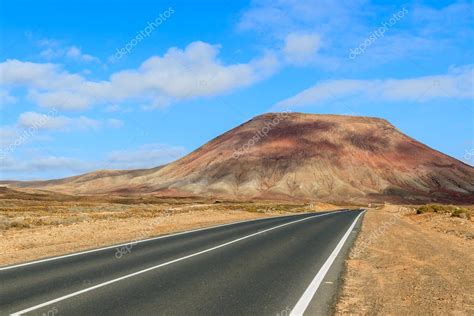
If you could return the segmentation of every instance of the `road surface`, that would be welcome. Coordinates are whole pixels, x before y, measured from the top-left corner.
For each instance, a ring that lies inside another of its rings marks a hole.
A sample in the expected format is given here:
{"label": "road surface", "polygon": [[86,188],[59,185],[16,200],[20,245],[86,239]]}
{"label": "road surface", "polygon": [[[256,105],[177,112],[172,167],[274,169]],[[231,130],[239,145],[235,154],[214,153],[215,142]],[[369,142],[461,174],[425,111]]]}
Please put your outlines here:
{"label": "road surface", "polygon": [[363,212],[359,211],[340,210],[333,212],[304,214],[248,221],[153,238],[146,240],[0,268],[0,315],[212,315],[311,315],[325,311],[335,292],[331,281],[327,281],[331,274],[339,275],[340,267],[335,270],[333,260],[340,261],[352,238],[354,230]]}

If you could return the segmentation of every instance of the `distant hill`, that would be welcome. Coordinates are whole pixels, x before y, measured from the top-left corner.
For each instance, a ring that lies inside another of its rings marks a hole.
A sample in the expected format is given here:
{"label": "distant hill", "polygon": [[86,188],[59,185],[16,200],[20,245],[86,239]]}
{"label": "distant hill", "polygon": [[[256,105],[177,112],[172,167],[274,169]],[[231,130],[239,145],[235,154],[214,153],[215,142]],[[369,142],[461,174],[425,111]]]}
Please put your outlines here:
{"label": "distant hill", "polygon": [[212,140],[188,155],[168,165],[151,169],[128,171],[99,171],[65,179],[33,182],[10,182],[9,186],[28,187],[75,194],[130,193],[151,193],[167,196],[212,196],[238,199],[245,198],[297,200],[349,201],[360,202],[380,201],[401,202],[431,202],[474,203],[474,168],[427,146],[402,133],[387,121],[376,118],[333,115],[319,115],[295,113],[270,113],[258,116]]}

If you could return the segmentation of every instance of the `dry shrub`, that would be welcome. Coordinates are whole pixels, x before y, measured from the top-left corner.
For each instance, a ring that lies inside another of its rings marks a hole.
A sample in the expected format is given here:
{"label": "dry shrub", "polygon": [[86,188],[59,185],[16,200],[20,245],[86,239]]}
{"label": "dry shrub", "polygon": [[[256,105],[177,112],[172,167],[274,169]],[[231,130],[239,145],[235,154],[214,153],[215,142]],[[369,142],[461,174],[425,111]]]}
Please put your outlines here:
{"label": "dry shrub", "polygon": [[29,228],[30,226],[27,220],[22,216],[21,216],[13,218],[10,222],[10,227],[13,228]]}
{"label": "dry shrub", "polygon": [[461,218],[470,219],[471,217],[471,213],[472,211],[467,208],[465,208],[457,206],[447,205],[432,204],[429,204],[418,207],[416,210],[416,214],[433,213],[444,214],[448,214],[453,217],[457,217]]}
{"label": "dry shrub", "polygon": [[0,214],[0,230],[5,230],[9,228],[10,226],[10,220],[5,216],[1,216]]}

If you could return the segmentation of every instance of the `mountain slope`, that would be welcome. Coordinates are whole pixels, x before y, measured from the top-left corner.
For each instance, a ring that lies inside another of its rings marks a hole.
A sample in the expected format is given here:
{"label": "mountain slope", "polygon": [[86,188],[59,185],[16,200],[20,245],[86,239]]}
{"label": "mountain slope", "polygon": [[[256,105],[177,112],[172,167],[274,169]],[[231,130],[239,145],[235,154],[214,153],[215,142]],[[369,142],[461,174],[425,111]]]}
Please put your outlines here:
{"label": "mountain slope", "polygon": [[385,120],[376,118],[330,115],[315,115],[295,113],[271,113],[259,116],[223,134],[181,159],[160,168],[136,171],[110,171],[45,182],[23,183],[15,185],[33,187],[69,193],[152,192],[162,195],[208,195],[233,198],[291,199],[339,201],[440,201],[474,203],[474,168],[426,146],[402,133]]}

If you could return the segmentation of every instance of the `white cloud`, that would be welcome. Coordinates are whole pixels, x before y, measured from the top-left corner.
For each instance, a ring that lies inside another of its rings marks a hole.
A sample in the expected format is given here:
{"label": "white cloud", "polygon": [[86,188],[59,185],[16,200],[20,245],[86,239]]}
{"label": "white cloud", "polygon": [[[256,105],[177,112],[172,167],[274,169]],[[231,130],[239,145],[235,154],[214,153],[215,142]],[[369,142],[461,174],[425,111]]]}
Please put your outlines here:
{"label": "white cloud", "polygon": [[66,89],[72,87],[78,86],[84,83],[84,78],[78,75],[72,74],[62,70],[61,66],[49,63],[41,64],[40,63],[24,62],[14,59],[9,59],[0,64],[0,85],[6,88],[14,86],[22,86],[34,89]]}
{"label": "white cloud", "polygon": [[127,113],[132,112],[132,108],[128,107],[123,107],[117,104],[110,104],[112,105],[108,105],[104,110],[105,112],[112,113]]}
{"label": "white cloud", "polygon": [[103,127],[118,128],[123,126],[122,120],[114,119],[98,120],[89,118],[85,116],[81,116],[74,118],[63,116],[48,115],[35,112],[26,112],[21,114],[18,120],[18,126],[25,128],[33,128],[36,130],[60,130],[64,131],[83,130],[96,130]]}
{"label": "white cloud", "polygon": [[[253,0],[247,10],[243,11],[237,30],[252,32],[256,41],[275,47],[283,46],[289,34],[301,33],[319,34],[324,40],[323,45],[318,52],[317,60],[311,64],[332,70],[336,66],[341,69],[358,71],[396,61],[405,62],[415,59],[426,61],[428,56],[436,61],[441,54],[462,55],[467,44],[472,41],[474,17],[471,13],[474,8],[473,1],[458,0],[443,6],[431,6],[419,3],[394,4],[389,2],[376,4],[361,0],[336,1],[328,0]],[[405,18],[387,31],[384,37],[371,47],[357,63],[347,63],[350,50],[357,47],[393,15],[406,8],[408,12]]]}
{"label": "white cloud", "polygon": [[65,129],[70,123],[70,119],[63,116],[55,116],[33,112],[23,112],[19,117],[18,121],[18,125],[24,128],[33,128],[39,130],[52,130]]}
{"label": "white cloud", "polygon": [[23,129],[16,125],[12,125],[8,126],[0,126],[0,166],[6,158],[10,156],[17,151],[18,148],[30,143],[34,141],[49,141],[50,138],[40,135],[39,136],[36,130]]}
{"label": "white cloud", "polygon": [[362,98],[380,101],[411,101],[420,102],[440,98],[467,99],[474,100],[474,67],[469,65],[464,67],[451,68],[447,74],[420,77],[416,78],[404,79],[364,80],[334,80],[321,82],[293,96],[278,103],[275,108],[284,108],[308,105],[316,105],[333,99],[354,98]]}
{"label": "white cloud", "polygon": [[25,167],[29,170],[34,171],[49,170],[47,171],[58,170],[68,170],[76,172],[81,172],[85,170],[90,165],[85,162],[78,159],[71,158],[58,156],[47,156],[45,157],[40,157],[36,159],[31,161]]}
{"label": "white cloud", "polygon": [[43,107],[49,107],[63,109],[74,110],[78,110],[85,109],[89,107],[93,101],[91,97],[86,95],[82,95],[77,92],[71,91],[60,91],[46,92],[42,93],[35,90],[30,90],[28,94],[28,98],[33,101],[37,104]]}
{"label": "white cloud", "polygon": [[100,128],[104,124],[101,121],[89,118],[85,116],[81,116],[79,117],[71,120],[73,127],[80,130],[96,130]]}
{"label": "white cloud", "polygon": [[100,162],[91,160],[87,161],[68,157],[49,155],[44,156],[38,155],[19,160],[11,155],[5,156],[0,156],[0,177],[5,178],[7,174],[15,174],[19,172],[26,175],[28,179],[49,177],[52,173],[56,174],[60,173],[64,176],[68,176],[100,169],[128,169],[151,168],[159,166],[168,163],[181,157],[187,152],[184,147],[167,145],[168,144],[145,144],[133,150],[118,150],[107,153],[105,161]]}
{"label": "white cloud", "polygon": [[261,58],[253,60],[246,64],[223,65],[217,58],[220,47],[202,42],[193,42],[183,50],[176,48],[170,48],[164,56],[151,57],[143,63],[138,70],[121,71],[112,75],[108,86],[123,96],[134,96],[149,92],[153,92],[174,98],[182,99],[200,96],[207,96],[222,93],[240,87],[249,85],[264,78],[275,71],[277,67],[276,57],[269,54],[265,55]]}
{"label": "white cloud", "polygon": [[110,105],[105,108],[105,112],[120,112],[122,110],[120,106],[121,105],[115,104],[111,104],[113,105]]}
{"label": "white cloud", "polygon": [[16,172],[21,172],[27,174],[48,172],[46,173],[62,171],[77,173],[81,173],[95,168],[95,164],[77,159],[66,157],[48,155],[50,156],[39,157],[26,161],[25,160],[19,161],[11,157],[5,157],[1,159],[0,170],[0,174]]}
{"label": "white cloud", "polygon": [[2,147],[9,146],[9,145],[14,143],[16,139],[18,139],[21,135],[20,131],[16,128],[12,126],[0,126],[0,146]]}
{"label": "white cloud", "polygon": [[[441,36],[453,37],[453,35],[463,37],[467,39],[472,38],[473,32],[472,25],[474,21],[474,17],[472,14],[474,7],[474,2],[459,0],[454,2],[450,3],[443,7],[432,7],[416,4],[413,8],[411,18],[412,16],[412,22],[419,27],[421,34],[428,36],[434,36],[438,38]],[[453,28],[457,28],[463,30],[458,34],[453,34]]]}
{"label": "white cloud", "polygon": [[[18,119],[17,124],[8,126],[0,126],[0,165],[5,164],[6,159],[10,159],[17,151],[21,147],[34,141],[39,142],[50,141],[52,138],[46,135],[41,135],[40,131],[73,131],[96,130],[102,128],[120,128],[124,125],[122,121],[117,119],[113,119],[97,120],[82,116],[75,118],[71,118],[63,116],[58,116],[51,111],[47,114],[42,114],[34,112],[26,112],[21,114]],[[19,165],[23,163],[22,161]]]}
{"label": "white cloud", "polygon": [[98,58],[88,54],[83,54],[79,48],[75,46],[70,46],[65,52],[65,56],[71,58],[84,61],[87,62],[93,62],[93,61],[97,62],[101,61]]}
{"label": "white cloud", "polygon": [[172,146],[165,144],[145,144],[134,150],[117,150],[108,154],[107,159],[107,164],[108,168],[129,169],[146,168],[150,168],[158,166],[162,164],[168,163],[181,157],[186,154],[186,148],[179,146]]}
{"label": "white cloud", "polygon": [[349,0],[342,3],[337,1],[327,0],[321,0],[317,1],[311,0],[281,0],[277,1],[271,0],[257,0],[252,2],[250,8],[243,13],[237,27],[241,30],[257,31],[260,33],[268,33],[277,38],[283,39],[287,34],[303,30],[319,30],[323,32],[329,31],[337,28],[337,33],[351,25],[357,26],[360,19],[357,14],[362,6],[367,4],[362,0]]}
{"label": "white cloud", "polygon": [[349,37],[352,41],[355,34],[368,34],[368,29],[362,22],[363,20],[357,12],[362,12],[363,0],[350,0],[343,3],[329,0],[314,1],[310,0],[281,0],[277,1],[267,0],[256,0],[251,2],[250,8],[244,11],[238,24],[238,30],[252,32],[260,43],[264,42],[271,47],[282,47],[281,52],[282,60],[294,65],[310,65],[331,70],[341,65],[341,60],[346,57],[345,51],[350,47]]}
{"label": "white cloud", "polygon": [[48,49],[45,49],[40,52],[40,56],[44,58],[49,60],[61,56],[57,54],[59,53],[58,52],[51,48],[46,48]]}
{"label": "white cloud", "polygon": [[106,121],[106,125],[109,127],[116,128],[120,128],[124,126],[124,122],[122,120],[116,119],[107,119]]}
{"label": "white cloud", "polygon": [[44,58],[49,60],[61,58],[65,57],[69,59],[78,61],[87,62],[100,62],[100,59],[94,56],[87,54],[82,53],[81,49],[76,46],[62,46],[60,42],[55,40],[47,39],[43,39],[38,42],[39,46],[44,48],[40,53],[40,56]]}
{"label": "white cloud", "polygon": [[308,34],[292,33],[286,36],[284,45],[283,52],[287,61],[291,63],[302,64],[309,62],[314,59],[315,55],[320,48],[321,40],[320,36],[316,34]]}
{"label": "white cloud", "polygon": [[142,106],[142,109],[145,110],[151,110],[158,109],[166,107],[171,103],[171,99],[169,97],[165,97],[157,96],[153,98],[149,104]]}
{"label": "white cloud", "polygon": [[74,58],[77,58],[81,56],[81,52],[80,49],[74,46],[68,49],[66,53],[66,56]]}
{"label": "white cloud", "polygon": [[15,103],[17,100],[17,98],[11,95],[8,91],[4,89],[0,89],[0,106]]}
{"label": "white cloud", "polygon": [[44,38],[37,41],[38,45],[42,47],[56,47],[60,46],[60,42],[56,40],[47,38]]}
{"label": "white cloud", "polygon": [[23,86],[29,90],[28,95],[31,100],[44,107],[53,107],[59,109],[84,109],[98,103],[108,102],[115,103],[130,99],[147,101],[156,106],[156,100],[173,100],[216,95],[249,85],[266,78],[275,72],[279,65],[276,57],[270,52],[248,62],[225,65],[217,57],[220,47],[202,42],[193,42],[183,50],[172,47],[162,56],[152,57],[142,63],[138,69],[126,70],[111,74],[109,81],[88,81],[80,75],[66,72],[59,65],[51,64],[40,64],[15,60],[8,60],[0,64],[1,79],[0,84],[5,87]]}

